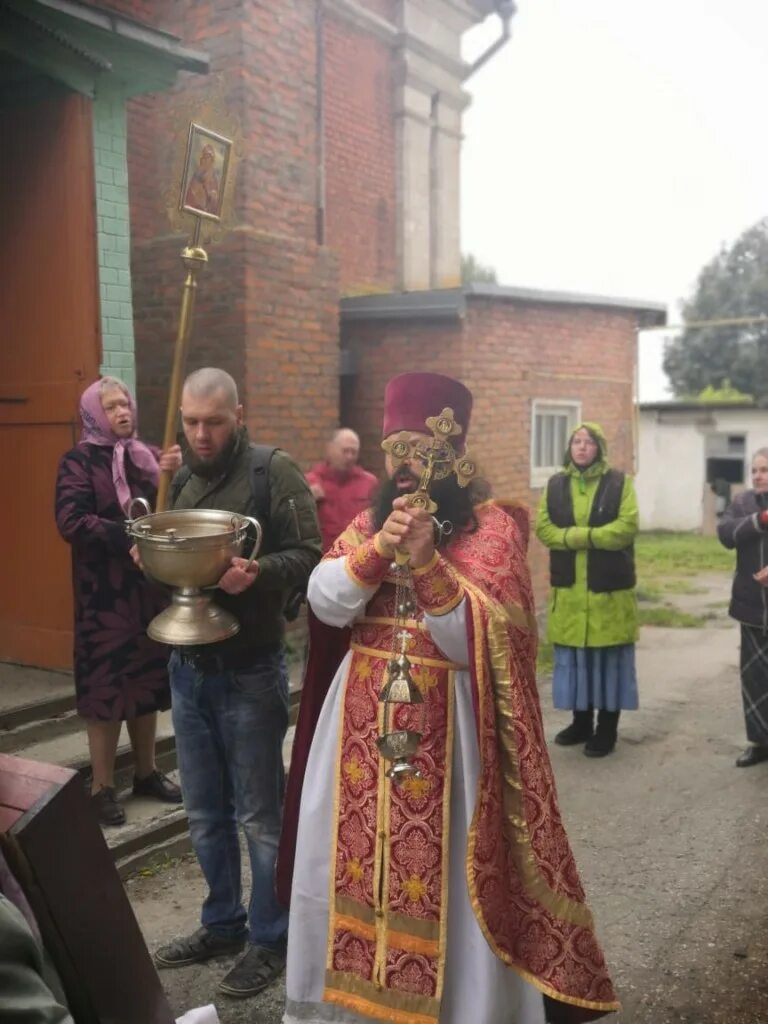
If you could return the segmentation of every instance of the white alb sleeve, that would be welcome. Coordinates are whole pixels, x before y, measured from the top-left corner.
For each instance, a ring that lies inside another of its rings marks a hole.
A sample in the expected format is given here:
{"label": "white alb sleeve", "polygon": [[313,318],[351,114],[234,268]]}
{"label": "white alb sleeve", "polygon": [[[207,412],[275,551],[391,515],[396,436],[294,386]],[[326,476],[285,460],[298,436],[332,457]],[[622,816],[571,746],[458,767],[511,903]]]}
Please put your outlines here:
{"label": "white alb sleeve", "polygon": [[328,625],[340,628],[346,627],[363,614],[366,606],[378,587],[364,587],[352,579],[345,567],[346,557],[320,562],[313,571],[310,577],[307,590],[308,603],[319,620]]}

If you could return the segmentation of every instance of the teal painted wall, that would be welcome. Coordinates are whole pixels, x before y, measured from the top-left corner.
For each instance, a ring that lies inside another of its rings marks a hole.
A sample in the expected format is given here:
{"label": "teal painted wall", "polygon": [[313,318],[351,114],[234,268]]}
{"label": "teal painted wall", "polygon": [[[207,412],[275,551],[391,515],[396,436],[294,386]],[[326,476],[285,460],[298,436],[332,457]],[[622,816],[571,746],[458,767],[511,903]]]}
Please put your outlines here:
{"label": "teal painted wall", "polygon": [[102,340],[102,372],[122,378],[135,394],[136,378],[130,262],[130,227],[126,144],[127,128],[126,100],[122,94],[99,90],[94,101],[94,148],[98,254],[99,266]]}

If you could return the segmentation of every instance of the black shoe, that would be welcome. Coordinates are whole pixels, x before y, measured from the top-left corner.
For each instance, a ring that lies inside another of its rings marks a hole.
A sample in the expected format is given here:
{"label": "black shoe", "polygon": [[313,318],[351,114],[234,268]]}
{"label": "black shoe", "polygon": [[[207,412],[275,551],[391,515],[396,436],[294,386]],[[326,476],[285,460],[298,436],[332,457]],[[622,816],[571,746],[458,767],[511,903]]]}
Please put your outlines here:
{"label": "black shoe", "polygon": [[249,945],[245,954],[220,982],[219,991],[233,998],[246,998],[254,996],[268,987],[281,975],[285,967],[286,959],[285,950],[280,952],[257,945]]}
{"label": "black shoe", "polygon": [[142,779],[134,777],[133,788],[133,795],[154,798],[164,802],[177,804],[182,802],[182,790],[165,775],[156,769],[150,775]]}
{"label": "black shoe", "polygon": [[218,936],[202,927],[191,935],[177,938],[157,950],[154,955],[155,963],[162,968],[169,968],[185,966],[190,964],[203,962],[216,957],[231,955],[241,951],[245,942],[245,936],[235,939]]}
{"label": "black shoe", "polygon": [[605,757],[614,751],[617,738],[617,729],[620,712],[612,712],[600,710],[597,717],[597,724],[594,735],[585,745],[584,754],[590,757]]}
{"label": "black shoe", "polygon": [[554,738],[556,744],[566,746],[576,745],[587,741],[593,736],[593,710],[574,711],[572,723],[557,734]]}
{"label": "black shoe", "polygon": [[597,734],[585,743],[584,754],[589,757],[603,757],[607,756],[615,750],[616,739],[601,738]]}
{"label": "black shoe", "polygon": [[751,745],[738,757],[735,763],[737,767],[749,767],[768,760],[768,748],[756,745]]}
{"label": "black shoe", "polygon": [[97,815],[100,825],[105,826],[118,826],[124,824],[126,820],[125,811],[116,800],[115,788],[103,786],[95,793],[91,793],[90,802]]}

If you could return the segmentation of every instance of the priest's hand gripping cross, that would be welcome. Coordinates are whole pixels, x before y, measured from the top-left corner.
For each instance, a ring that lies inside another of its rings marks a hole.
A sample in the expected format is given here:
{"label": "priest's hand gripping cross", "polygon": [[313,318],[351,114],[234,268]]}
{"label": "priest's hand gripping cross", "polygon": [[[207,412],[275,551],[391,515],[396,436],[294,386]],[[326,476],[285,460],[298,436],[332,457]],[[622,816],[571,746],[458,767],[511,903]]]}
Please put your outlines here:
{"label": "priest's hand gripping cross", "polygon": [[[445,407],[439,415],[425,419],[432,436],[429,440],[408,441],[401,438],[386,439],[381,446],[389,454],[395,469],[407,462],[416,461],[422,465],[418,488],[407,497],[407,505],[413,508],[424,509],[433,516],[438,507],[429,494],[433,481],[444,479],[454,472],[459,486],[466,487],[476,473],[476,465],[473,459],[465,454],[457,453],[450,439],[462,434],[462,427],[455,421],[453,408]],[[397,549],[395,555],[396,564],[403,566],[408,563],[409,555],[405,550]],[[435,520],[436,526],[441,530],[441,525]]]}

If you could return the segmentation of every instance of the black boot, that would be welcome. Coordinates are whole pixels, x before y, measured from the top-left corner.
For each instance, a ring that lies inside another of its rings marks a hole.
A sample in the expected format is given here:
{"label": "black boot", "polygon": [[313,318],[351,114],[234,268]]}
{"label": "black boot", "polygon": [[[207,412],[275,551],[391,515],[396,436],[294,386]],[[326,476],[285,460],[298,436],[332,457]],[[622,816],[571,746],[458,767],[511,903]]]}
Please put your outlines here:
{"label": "black boot", "polygon": [[592,708],[584,711],[574,711],[572,723],[556,735],[554,740],[558,745],[569,746],[583,743],[591,739],[593,735],[593,725],[594,713]]}
{"label": "black boot", "polygon": [[617,729],[620,711],[610,712],[602,709],[598,711],[596,730],[593,737],[587,741],[584,751],[585,755],[592,757],[603,757],[613,752],[617,737]]}

